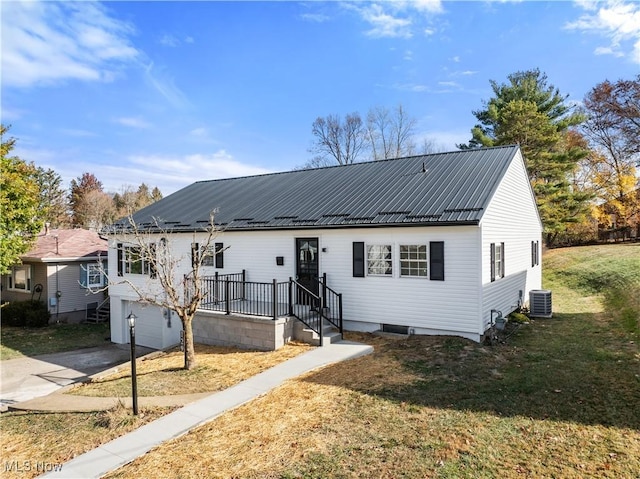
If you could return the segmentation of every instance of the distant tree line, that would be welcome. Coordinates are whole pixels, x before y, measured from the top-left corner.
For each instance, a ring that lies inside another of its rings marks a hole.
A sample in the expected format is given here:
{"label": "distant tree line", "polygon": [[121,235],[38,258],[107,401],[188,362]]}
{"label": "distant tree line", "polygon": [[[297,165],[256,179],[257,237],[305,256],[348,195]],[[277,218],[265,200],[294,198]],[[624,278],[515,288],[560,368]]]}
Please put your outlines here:
{"label": "distant tree line", "polygon": [[[473,113],[478,122],[471,130],[469,143],[457,145],[459,149],[479,148],[513,144],[520,144],[543,224],[547,246],[593,242],[604,232],[615,232],[624,239],[631,234],[640,239],[640,186],[637,169],[640,165],[640,75],[631,80],[605,81],[595,86],[585,97],[582,105],[573,104],[550,83],[546,74],[537,69],[511,73],[504,84],[490,80],[493,96]],[[381,107],[371,108],[364,122],[357,112],[341,117],[337,115],[318,117],[312,124],[312,145],[309,151],[314,155],[304,167],[312,167],[400,157],[441,151],[432,140],[425,140],[421,148],[416,147],[416,120],[400,105],[392,110]]]}
{"label": "distant tree line", "polygon": [[108,193],[103,190],[102,183],[91,173],[85,173],[72,180],[68,189],[64,189],[60,175],[51,169],[45,169],[11,154],[15,146],[16,139],[8,136],[9,126],[0,125],[1,146],[0,183],[0,274],[5,274],[33,244],[36,236],[47,223],[53,228],[75,227],[98,230],[102,227],[130,214],[162,198],[162,194],[156,186],[152,190],[144,182],[138,188],[124,187],[120,193]]}

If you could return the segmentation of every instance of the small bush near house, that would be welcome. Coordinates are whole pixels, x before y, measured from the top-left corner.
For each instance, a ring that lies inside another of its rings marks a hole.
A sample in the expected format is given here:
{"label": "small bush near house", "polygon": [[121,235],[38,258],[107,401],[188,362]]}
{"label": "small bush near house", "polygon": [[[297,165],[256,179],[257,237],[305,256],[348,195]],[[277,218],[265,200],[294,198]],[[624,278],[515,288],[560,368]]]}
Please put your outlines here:
{"label": "small bush near house", "polygon": [[526,315],[522,313],[516,312],[512,312],[509,316],[509,321],[511,321],[517,323],[526,323],[529,321],[529,317]]}
{"label": "small bush near house", "polygon": [[29,300],[27,301],[12,302],[3,306],[1,317],[2,325],[24,327],[44,327],[49,324],[50,314],[45,303],[37,300]]}

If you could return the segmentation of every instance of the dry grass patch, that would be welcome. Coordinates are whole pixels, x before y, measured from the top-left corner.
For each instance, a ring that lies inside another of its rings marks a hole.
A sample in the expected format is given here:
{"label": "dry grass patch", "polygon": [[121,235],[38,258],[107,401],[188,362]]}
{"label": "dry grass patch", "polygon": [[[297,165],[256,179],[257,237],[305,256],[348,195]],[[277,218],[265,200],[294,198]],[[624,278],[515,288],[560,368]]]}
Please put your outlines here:
{"label": "dry grass patch", "polygon": [[[598,400],[613,408],[626,407],[625,419],[635,410],[635,403],[609,402],[614,398],[587,398],[584,407],[567,391],[541,391],[532,398],[534,405],[529,409],[527,392],[506,391],[514,369],[521,369],[520,376],[527,374],[526,366],[512,363],[521,350],[510,346],[488,348],[455,338],[412,338],[402,341],[355,333],[347,338],[375,344],[375,354],[331,366],[289,382],[274,391],[211,422],[174,441],[167,443],[106,477],[202,478],[309,478],[325,477],[348,478],[502,477],[509,478],[532,477],[633,477],[640,468],[640,423],[631,421],[628,427],[601,424],[596,409],[588,418],[576,413],[574,420],[554,419],[554,415],[566,415],[565,403],[574,409],[591,406],[587,402]],[[501,369],[502,377],[463,377],[474,369],[486,374],[496,368]],[[435,376],[424,368],[425,363],[434,368]],[[547,408],[539,411],[538,403],[544,400]],[[596,397],[601,393],[594,389],[591,394]]]}
{"label": "dry grass patch", "polygon": [[[0,448],[2,460],[2,476],[9,478],[31,478],[43,473],[42,467],[38,468],[44,464],[58,465],[154,420],[172,411],[168,408],[144,408],[139,416],[133,416],[128,408],[119,407],[114,410],[96,413],[50,414],[15,412],[3,413],[0,417]],[[13,468],[8,466],[15,464]]]}
{"label": "dry grass patch", "polygon": [[[579,289],[558,283],[564,276],[556,274],[553,300],[563,311],[550,320],[533,321],[521,327],[506,344],[489,347],[452,337],[423,337],[397,338],[348,333],[347,338],[375,345],[374,354],[327,367],[287,383],[272,392],[148,453],[107,477],[206,478],[452,478],[593,477],[637,479],[640,468],[640,418],[637,407],[640,402],[640,349],[636,339],[614,316],[604,313],[597,302],[604,297],[599,291]],[[580,258],[572,258],[572,264],[580,263]]]}
{"label": "dry grass patch", "polygon": [[[175,350],[138,361],[137,366],[137,377],[138,395],[143,396],[153,396],[213,392],[225,389],[267,369],[309,350],[312,347],[305,343],[291,342],[276,351],[249,351],[228,347],[212,346],[197,344],[196,349],[197,366],[191,370],[184,370],[184,353]],[[99,378],[71,390],[69,394],[87,396],[112,397],[122,397],[130,395],[131,382],[130,369],[128,366],[110,375]]]}

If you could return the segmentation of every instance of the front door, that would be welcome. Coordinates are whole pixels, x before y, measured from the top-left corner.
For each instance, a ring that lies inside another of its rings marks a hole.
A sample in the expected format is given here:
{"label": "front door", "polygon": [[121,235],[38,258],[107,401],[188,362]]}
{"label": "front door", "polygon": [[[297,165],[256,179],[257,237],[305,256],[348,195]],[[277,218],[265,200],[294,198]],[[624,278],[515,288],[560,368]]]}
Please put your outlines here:
{"label": "front door", "polygon": [[319,287],[317,279],[319,270],[318,238],[296,238],[296,276],[299,283],[310,291],[317,295],[319,291]]}

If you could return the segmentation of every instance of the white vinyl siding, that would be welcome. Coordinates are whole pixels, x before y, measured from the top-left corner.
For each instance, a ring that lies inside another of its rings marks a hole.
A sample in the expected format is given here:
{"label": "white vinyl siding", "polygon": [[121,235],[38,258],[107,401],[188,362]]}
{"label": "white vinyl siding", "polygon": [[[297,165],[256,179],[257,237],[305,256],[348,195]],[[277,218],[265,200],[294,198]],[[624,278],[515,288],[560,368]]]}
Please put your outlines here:
{"label": "white vinyl siding", "polygon": [[[483,321],[480,327],[484,330],[490,323],[490,313],[492,309],[500,311],[506,315],[528,300],[528,291],[541,288],[541,265],[532,266],[531,241],[541,241],[542,229],[536,206],[522,158],[519,154],[511,164],[496,191],[481,221],[482,241],[480,252],[482,259],[482,315]],[[491,282],[491,243],[497,246],[504,242],[503,262],[504,278]]]}
{"label": "white vinyl siding", "polygon": [[[295,238],[317,237],[319,241],[319,274],[326,273],[328,286],[343,295],[344,321],[370,323],[375,330],[382,324],[395,324],[428,330],[477,335],[480,306],[480,268],[477,248],[480,228],[472,226],[453,227],[351,228],[328,230],[313,230],[253,231],[243,232],[229,231],[221,233],[218,239],[224,241],[225,249],[224,268],[218,271],[222,274],[246,271],[247,281],[258,282],[285,281],[296,276]],[[446,281],[416,281],[411,278],[403,278],[398,274],[400,245],[425,245],[442,240],[446,252],[445,267]],[[373,245],[391,245],[395,263],[393,276],[352,277],[353,243],[358,241]],[[175,256],[183,258],[178,274],[185,274],[190,267],[190,252],[193,234],[185,234],[171,240]],[[114,284],[110,286],[111,298],[135,300],[135,294],[125,284]],[[141,287],[153,287],[154,282],[137,275],[131,278]],[[115,246],[110,245],[109,260],[116,261]],[[115,342],[118,334],[124,340],[124,331],[111,336]],[[283,265],[277,265],[277,257],[283,257]],[[119,326],[112,323],[112,331],[117,331]]]}
{"label": "white vinyl siding", "polygon": [[[105,296],[104,292],[90,293],[81,283],[81,278],[86,276],[87,263],[72,262],[74,263],[49,263],[46,265],[47,277],[47,298],[43,297],[43,301],[47,301],[49,307],[49,311],[53,314],[57,313],[61,314],[75,312],[84,312],[88,303],[104,301]],[[51,297],[56,299],[56,306],[51,304]],[[56,291],[60,291],[60,297],[56,297]]]}

